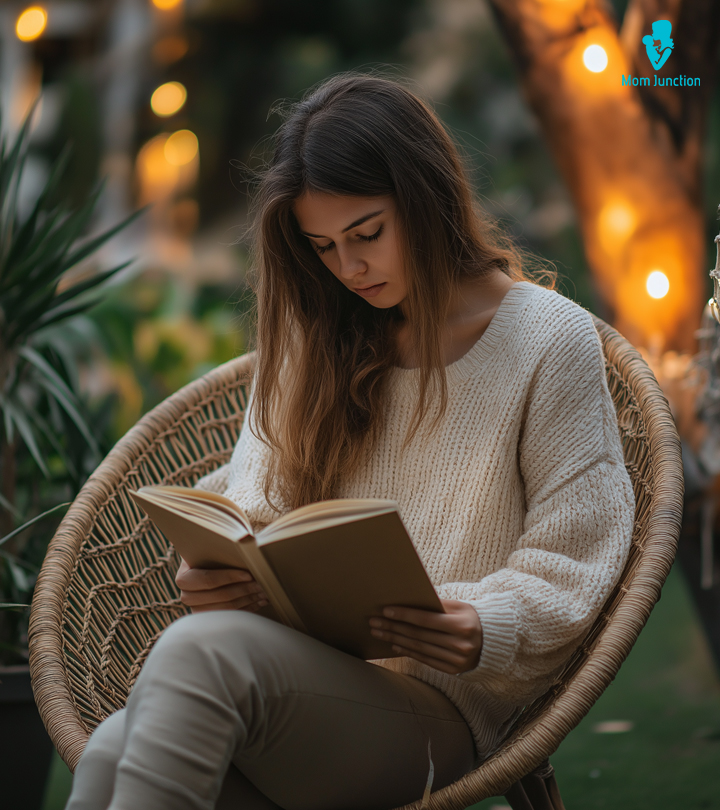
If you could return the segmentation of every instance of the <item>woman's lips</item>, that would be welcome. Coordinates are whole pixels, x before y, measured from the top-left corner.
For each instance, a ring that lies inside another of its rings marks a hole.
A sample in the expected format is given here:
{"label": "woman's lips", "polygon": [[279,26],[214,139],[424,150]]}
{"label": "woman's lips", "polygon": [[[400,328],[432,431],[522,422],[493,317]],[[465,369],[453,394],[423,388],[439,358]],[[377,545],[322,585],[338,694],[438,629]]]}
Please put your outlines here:
{"label": "woman's lips", "polygon": [[385,282],[363,289],[356,288],[355,291],[359,294],[365,297],[373,297],[377,295],[385,286],[386,282]]}

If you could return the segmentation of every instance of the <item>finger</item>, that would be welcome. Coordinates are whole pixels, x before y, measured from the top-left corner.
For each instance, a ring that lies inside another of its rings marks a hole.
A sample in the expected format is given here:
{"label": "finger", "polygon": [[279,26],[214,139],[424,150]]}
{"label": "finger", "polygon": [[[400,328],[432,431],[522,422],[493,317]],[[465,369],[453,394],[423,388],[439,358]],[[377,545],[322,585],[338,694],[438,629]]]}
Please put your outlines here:
{"label": "finger", "polygon": [[251,596],[257,598],[266,597],[259,584],[253,582],[249,583],[235,583],[212,589],[199,591],[191,591],[181,590],[181,599],[183,603],[191,606],[223,602],[230,602],[236,599]]}
{"label": "finger", "polygon": [[240,595],[232,594],[224,598],[220,596],[207,596],[205,591],[198,599],[198,594],[191,592],[180,599],[187,606],[192,608],[206,605],[225,604],[245,604],[262,601],[265,596],[263,593],[259,592]]}
{"label": "finger", "polygon": [[214,569],[200,569],[188,568],[181,573],[180,568],[176,577],[176,583],[183,590],[190,591],[207,590],[234,583],[255,581],[247,569],[236,568]]}
{"label": "finger", "polygon": [[[448,600],[442,600],[447,612],[443,614],[439,614],[428,611],[409,608],[388,607],[383,612],[385,617],[392,613],[392,620],[403,621],[408,624],[425,627],[452,635],[476,640],[482,629],[480,621],[476,611],[471,605],[463,602],[455,602]],[[381,623],[391,619],[378,617]]]}
{"label": "finger", "polygon": [[[370,619],[371,627],[382,632],[398,634],[412,638],[419,639],[449,649],[458,651],[465,654],[470,654],[481,646],[482,637],[477,627],[473,627],[474,615],[472,621],[463,617],[457,617],[454,625],[449,629],[453,632],[429,629],[412,624],[375,617]],[[383,638],[379,634],[377,638]]]}
{"label": "finger", "polygon": [[405,649],[409,649],[427,656],[441,660],[456,666],[460,666],[467,662],[470,654],[472,650],[463,651],[443,646],[439,646],[431,642],[426,641],[396,633],[383,632],[382,639],[394,645],[398,645]]}
{"label": "finger", "polygon": [[447,633],[432,630],[401,622],[384,622],[381,627],[372,627],[371,634],[380,639],[390,641],[397,639],[409,638],[425,642],[441,648],[452,650],[462,650],[464,640]]}
{"label": "finger", "polygon": [[457,614],[439,613],[428,610],[410,608],[399,606],[388,606],[383,611],[383,616],[390,619],[446,632],[450,632],[457,620]]}
{"label": "finger", "polygon": [[212,589],[208,589],[200,591],[191,591],[181,590],[181,600],[187,604],[194,605],[199,604],[219,602],[228,602],[248,595],[260,593],[260,586],[255,583],[236,583]]}
{"label": "finger", "polygon": [[419,661],[440,671],[450,674],[458,674],[464,670],[457,666],[453,666],[444,660],[425,655],[416,651],[395,644],[392,649],[399,654]]}

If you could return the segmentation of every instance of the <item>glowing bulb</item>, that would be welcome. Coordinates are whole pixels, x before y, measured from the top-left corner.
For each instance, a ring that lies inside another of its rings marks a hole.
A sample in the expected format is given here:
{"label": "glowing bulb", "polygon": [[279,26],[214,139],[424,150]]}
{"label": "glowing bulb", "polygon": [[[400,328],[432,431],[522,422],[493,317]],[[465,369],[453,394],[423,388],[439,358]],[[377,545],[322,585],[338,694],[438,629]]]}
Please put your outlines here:
{"label": "glowing bulb", "polygon": [[185,87],[181,83],[172,81],[164,84],[158,87],[152,95],[150,103],[154,113],[160,117],[167,117],[172,115],[182,108],[185,103],[187,96],[187,92]]}
{"label": "glowing bulb", "polygon": [[183,0],[152,0],[153,4],[160,10],[169,10],[181,4]]}
{"label": "glowing bulb", "polygon": [[583,53],[583,62],[586,68],[592,72],[599,73],[605,70],[608,64],[608,57],[607,53],[603,47],[596,44],[588,46]]}
{"label": "glowing bulb", "polygon": [[602,213],[603,223],[608,230],[620,237],[627,237],[633,230],[635,226],[635,217],[632,210],[629,206],[619,203],[607,206]]}
{"label": "glowing bulb", "polygon": [[180,166],[188,164],[194,159],[198,152],[198,140],[195,134],[189,130],[180,130],[169,136],[164,146],[164,154],[167,161],[174,166]]}
{"label": "glowing bulb", "polygon": [[47,21],[47,12],[41,6],[34,6],[26,9],[19,15],[16,24],[16,33],[18,38],[23,41],[31,41],[38,38],[42,34],[46,27]]}
{"label": "glowing bulb", "polygon": [[616,254],[621,251],[636,228],[637,218],[633,207],[625,201],[620,199],[616,199],[604,204],[598,216],[598,237],[604,249],[610,253]]}
{"label": "glowing bulb", "polygon": [[646,289],[649,295],[655,299],[660,299],[666,296],[669,290],[669,281],[666,275],[661,270],[654,270],[649,275],[646,281]]}

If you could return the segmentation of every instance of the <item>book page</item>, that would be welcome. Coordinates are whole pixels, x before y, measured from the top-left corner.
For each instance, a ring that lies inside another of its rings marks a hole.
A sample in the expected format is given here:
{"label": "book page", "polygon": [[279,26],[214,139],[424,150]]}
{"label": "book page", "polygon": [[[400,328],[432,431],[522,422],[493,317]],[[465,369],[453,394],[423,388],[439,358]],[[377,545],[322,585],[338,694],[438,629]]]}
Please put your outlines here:
{"label": "book page", "polygon": [[253,534],[252,524],[248,516],[240,506],[230,499],[217,493],[186,487],[167,485],[141,487],[144,493],[157,495],[161,497],[170,496],[178,497],[185,501],[196,503],[202,507],[220,511],[230,516],[235,520],[241,522],[249,534]]}
{"label": "book page", "polygon": [[259,546],[282,538],[312,531],[329,526],[338,525],[367,516],[397,511],[397,503],[387,499],[331,499],[298,508],[276,519],[256,535]]}
{"label": "book page", "polygon": [[202,526],[215,531],[235,542],[249,533],[239,520],[208,505],[194,504],[176,496],[162,494],[158,495],[145,491],[143,487],[137,494],[143,501],[138,503],[145,508],[146,504],[150,503],[170,513],[180,516],[198,526]]}

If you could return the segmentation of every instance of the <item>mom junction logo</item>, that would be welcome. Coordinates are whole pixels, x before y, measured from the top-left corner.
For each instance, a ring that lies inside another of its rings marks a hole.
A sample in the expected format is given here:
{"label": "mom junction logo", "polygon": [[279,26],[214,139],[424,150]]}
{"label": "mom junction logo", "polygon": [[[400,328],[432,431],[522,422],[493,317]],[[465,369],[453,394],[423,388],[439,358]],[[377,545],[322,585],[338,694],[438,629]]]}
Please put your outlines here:
{"label": "mom junction logo", "polygon": [[[652,34],[647,34],[642,38],[642,42],[645,46],[648,58],[655,71],[660,70],[668,60],[674,48],[674,42],[671,37],[672,23],[667,20],[658,20],[652,23]],[[622,86],[701,86],[699,77],[690,77],[683,75],[671,77],[654,75],[652,85],[649,77],[634,77],[630,74],[622,76]]]}

